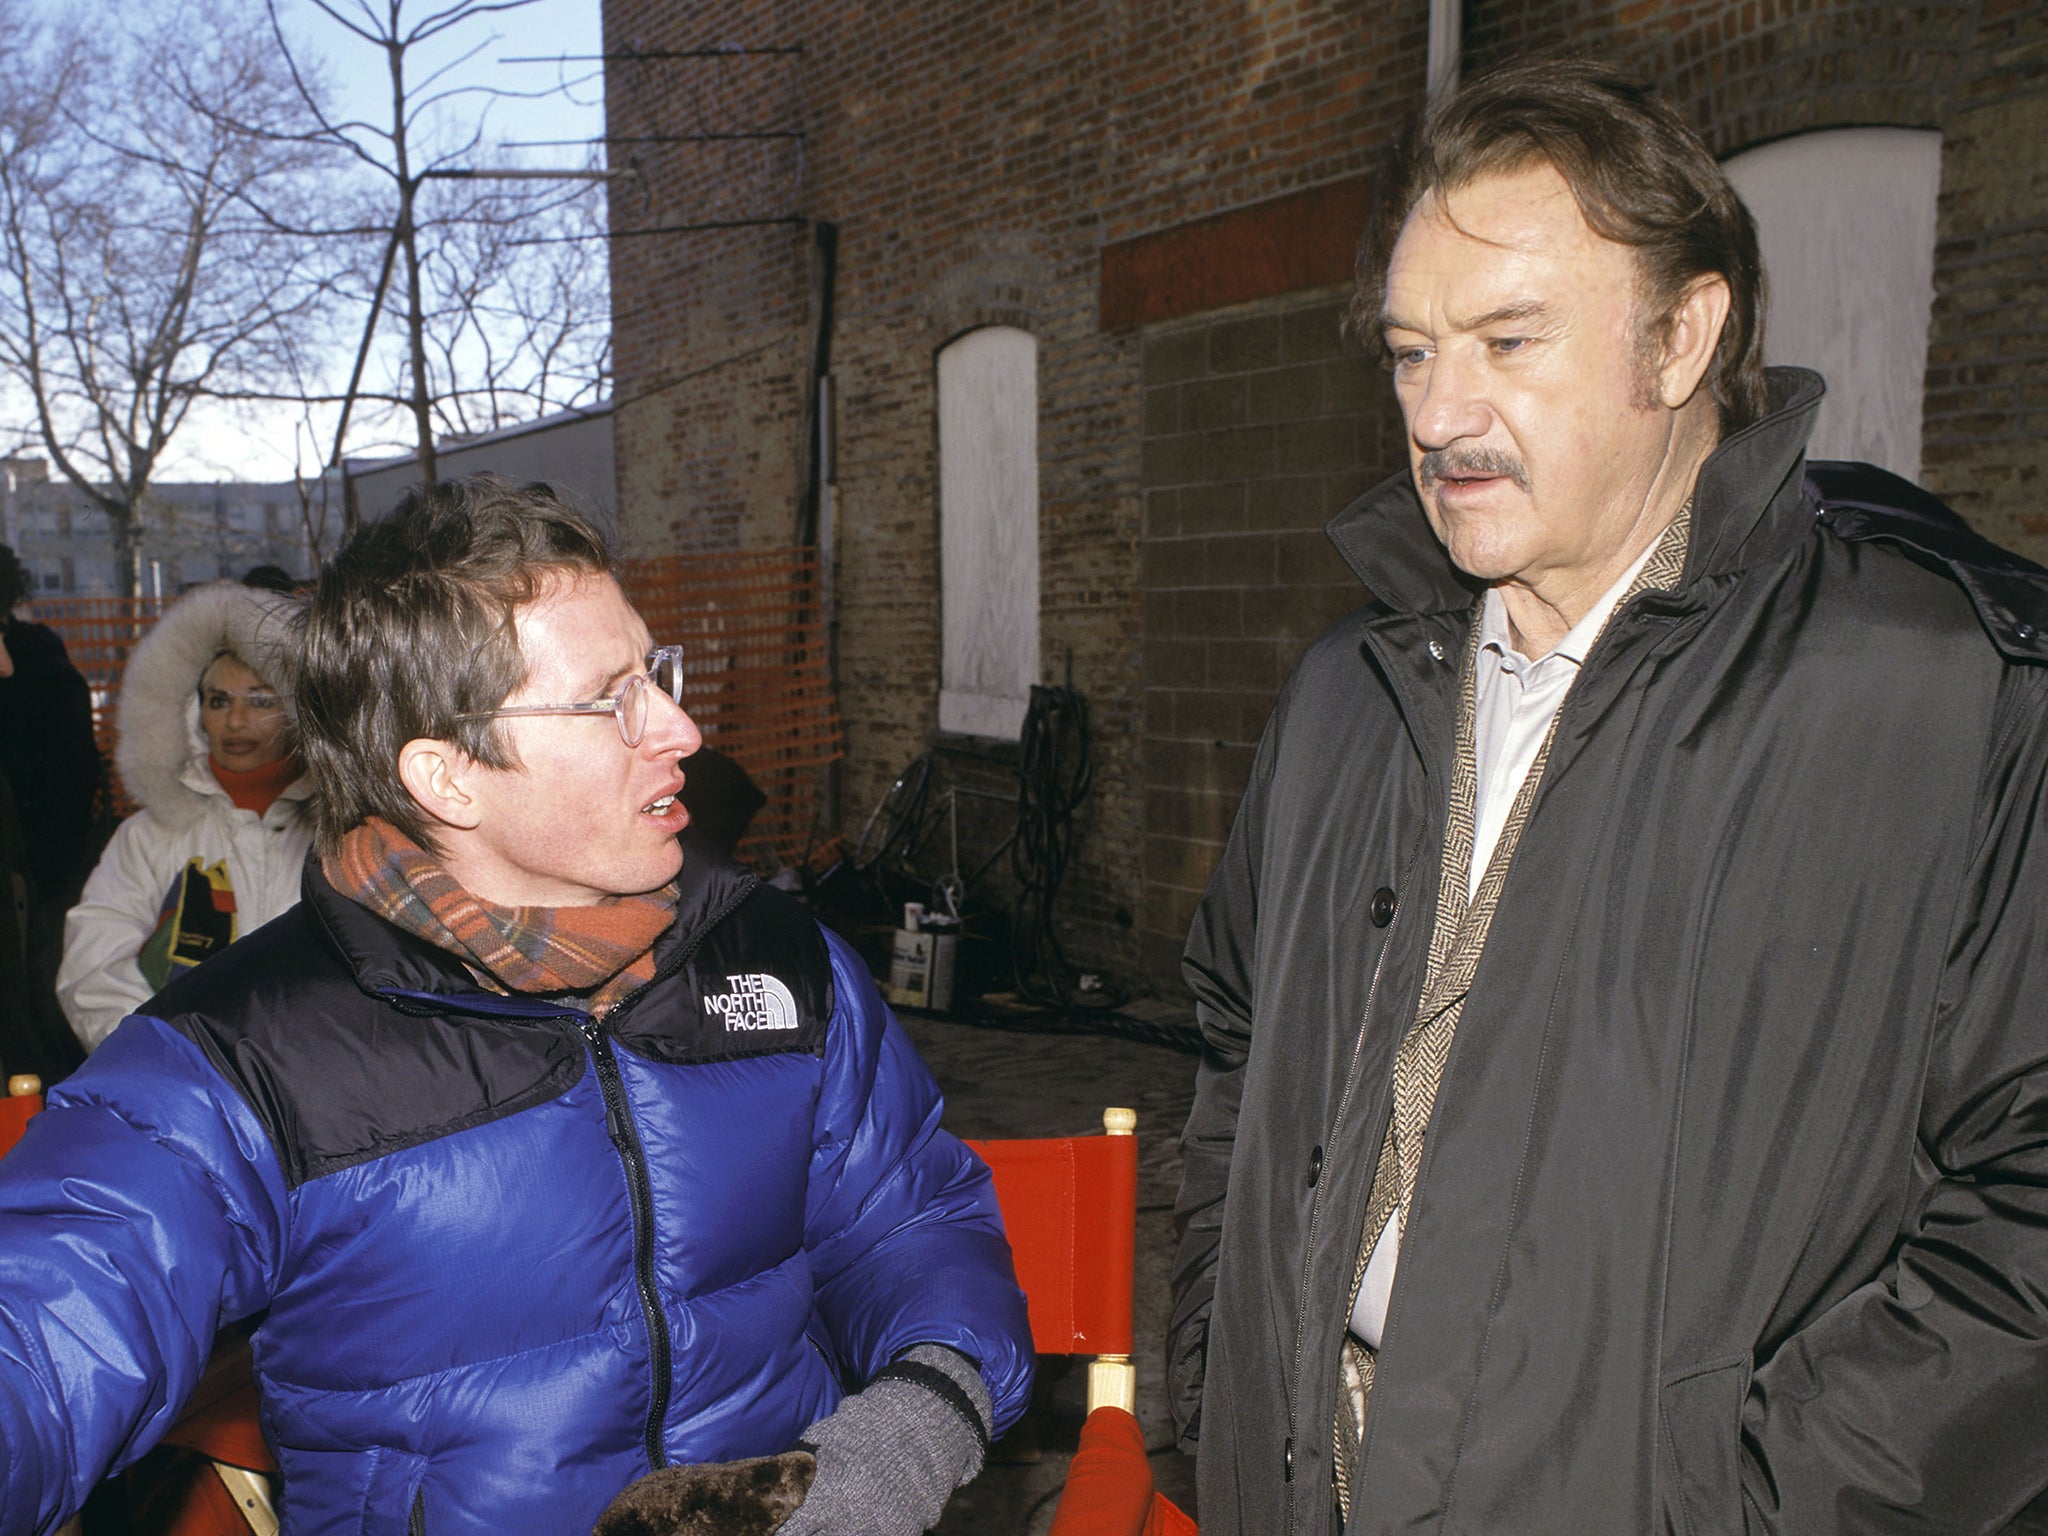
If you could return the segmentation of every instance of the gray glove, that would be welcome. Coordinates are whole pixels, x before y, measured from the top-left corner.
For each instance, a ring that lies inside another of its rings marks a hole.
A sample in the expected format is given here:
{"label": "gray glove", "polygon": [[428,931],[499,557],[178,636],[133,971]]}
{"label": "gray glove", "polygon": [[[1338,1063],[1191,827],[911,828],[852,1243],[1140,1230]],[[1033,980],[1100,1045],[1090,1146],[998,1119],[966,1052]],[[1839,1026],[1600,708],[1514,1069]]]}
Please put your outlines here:
{"label": "gray glove", "polygon": [[948,1347],[917,1345],[876,1375],[862,1391],[843,1400],[835,1412],[807,1428],[798,1445],[816,1456],[816,1472],[808,1496],[776,1536],[917,1536],[937,1523],[953,1490],[979,1473],[988,1448],[993,1411],[989,1394],[973,1361]]}

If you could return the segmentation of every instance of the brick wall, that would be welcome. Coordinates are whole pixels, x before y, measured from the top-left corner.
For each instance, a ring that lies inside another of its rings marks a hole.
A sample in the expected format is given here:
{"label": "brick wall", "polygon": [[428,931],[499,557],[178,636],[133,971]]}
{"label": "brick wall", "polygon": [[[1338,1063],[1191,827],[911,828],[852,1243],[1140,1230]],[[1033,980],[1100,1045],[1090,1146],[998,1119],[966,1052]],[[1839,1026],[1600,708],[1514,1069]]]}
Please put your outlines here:
{"label": "brick wall", "polygon": [[1258,739],[1279,688],[1307,641],[1367,598],[1322,531],[1329,517],[1370,484],[1404,465],[1404,437],[1386,376],[1338,333],[1343,292],[1326,290],[1151,328],[1144,343],[1144,668],[1145,963],[1155,978],[1174,975],[1190,917],[1232,821]]}
{"label": "brick wall", "polygon": [[2048,296],[2048,4],[1997,4],[1984,0],[1974,41],[1946,103],[1936,266],[1936,292],[1926,384],[1924,474],[1931,488],[1946,496],[1992,538],[2048,565]]}
{"label": "brick wall", "polygon": [[[606,0],[607,49],[802,44],[802,57],[610,65],[608,128],[614,138],[799,123],[800,143],[614,146],[614,162],[637,153],[644,176],[615,199],[617,229],[800,212],[838,225],[839,266],[832,354],[838,405],[836,583],[841,704],[848,740],[840,819],[852,831],[907,760],[934,744],[939,677],[934,354],[947,340],[979,324],[1020,324],[1040,340],[1041,664],[1047,681],[1071,680],[1088,698],[1096,734],[1095,790],[1078,826],[1077,862],[1062,903],[1063,937],[1076,961],[1132,978],[1147,917],[1142,539],[1145,533],[1143,335],[1100,326],[1100,260],[1105,243],[1359,174],[1369,163],[1421,72],[1424,9],[1387,0],[1142,0],[1113,6],[1003,0],[971,7],[944,0],[818,7],[726,0],[680,8],[647,0]],[[812,341],[814,258],[806,231],[793,227],[615,240],[620,497],[626,524],[644,544],[709,547],[786,540],[804,480],[805,369]]]}

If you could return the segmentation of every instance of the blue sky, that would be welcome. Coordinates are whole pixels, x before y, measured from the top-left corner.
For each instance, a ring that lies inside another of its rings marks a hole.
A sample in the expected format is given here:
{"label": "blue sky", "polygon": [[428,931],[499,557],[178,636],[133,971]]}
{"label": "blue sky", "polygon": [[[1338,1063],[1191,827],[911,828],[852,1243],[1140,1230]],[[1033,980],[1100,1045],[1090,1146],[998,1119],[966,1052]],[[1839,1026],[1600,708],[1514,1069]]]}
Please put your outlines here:
{"label": "blue sky", "polygon": [[[417,67],[408,67],[409,86],[465,53],[472,55],[450,75],[445,84],[533,94],[493,101],[482,91],[456,98],[449,110],[465,117],[485,107],[492,133],[506,139],[589,139],[603,134],[601,66],[593,63],[537,64],[504,62],[509,59],[591,56],[602,52],[598,0],[535,0],[523,9],[480,17],[416,50]],[[360,115],[381,123],[388,114],[388,78],[383,55],[345,33],[304,0],[281,0],[281,11],[289,36],[322,55],[341,102]],[[529,162],[581,164],[579,150],[522,150]],[[409,8],[426,15],[448,2],[413,2]],[[360,0],[335,0],[344,13]]]}
{"label": "blue sky", "polygon": [[[536,0],[529,7],[473,20],[409,57],[408,84],[468,53],[439,86],[478,87],[449,101],[450,133],[464,133],[478,110],[486,111],[487,130],[494,140],[573,140],[577,146],[510,150],[522,164],[581,166],[587,153],[579,143],[603,135],[601,65],[588,62],[549,64],[507,63],[508,59],[599,54],[602,46],[598,0]],[[282,410],[201,408],[187,420],[159,477],[166,480],[283,479],[292,475],[296,411]],[[280,13],[294,45],[322,62],[340,112],[382,124],[389,119],[389,84],[384,55],[341,30],[304,0],[281,0]],[[427,14],[448,0],[413,0],[408,9]],[[298,452],[310,464],[317,454],[302,438]],[[523,93],[493,100],[485,89]],[[344,11],[361,0],[336,0]],[[496,163],[480,153],[477,164]]]}

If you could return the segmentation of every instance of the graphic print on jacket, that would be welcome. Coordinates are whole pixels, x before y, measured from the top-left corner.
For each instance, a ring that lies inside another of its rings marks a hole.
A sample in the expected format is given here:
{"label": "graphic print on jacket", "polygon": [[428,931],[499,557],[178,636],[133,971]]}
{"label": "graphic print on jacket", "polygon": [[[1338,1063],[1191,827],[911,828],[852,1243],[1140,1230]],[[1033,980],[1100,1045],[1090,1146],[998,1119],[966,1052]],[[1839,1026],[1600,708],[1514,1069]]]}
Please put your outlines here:
{"label": "graphic print on jacket", "polygon": [[196,855],[189,859],[165,894],[156,926],[137,958],[140,971],[151,988],[158,991],[172,979],[224,950],[237,936],[235,892],[225,859],[208,860]]}

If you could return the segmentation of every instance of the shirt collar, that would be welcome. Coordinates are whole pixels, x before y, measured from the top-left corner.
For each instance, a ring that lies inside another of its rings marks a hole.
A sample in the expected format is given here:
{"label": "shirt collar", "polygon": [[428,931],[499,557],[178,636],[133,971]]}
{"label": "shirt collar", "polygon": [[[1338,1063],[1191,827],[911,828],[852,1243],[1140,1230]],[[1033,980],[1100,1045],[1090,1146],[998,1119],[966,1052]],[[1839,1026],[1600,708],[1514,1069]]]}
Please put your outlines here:
{"label": "shirt collar", "polygon": [[1545,657],[1525,658],[1513,649],[1504,603],[1497,586],[1489,586],[1484,594],[1479,637],[1481,648],[1494,650],[1503,657],[1535,663],[1556,655],[1578,667],[1620,600],[1656,550],[1660,539],[1654,537],[1643,551]]}

